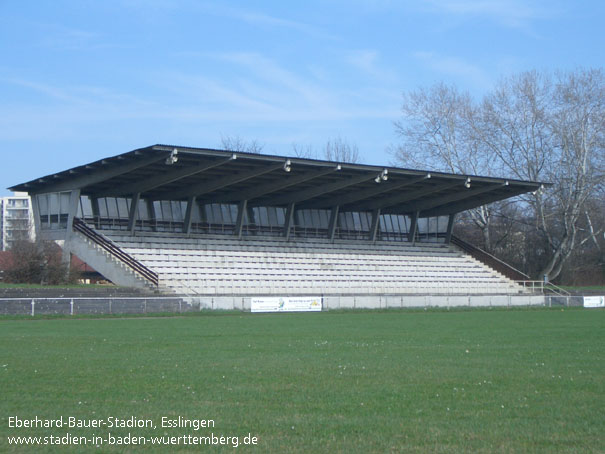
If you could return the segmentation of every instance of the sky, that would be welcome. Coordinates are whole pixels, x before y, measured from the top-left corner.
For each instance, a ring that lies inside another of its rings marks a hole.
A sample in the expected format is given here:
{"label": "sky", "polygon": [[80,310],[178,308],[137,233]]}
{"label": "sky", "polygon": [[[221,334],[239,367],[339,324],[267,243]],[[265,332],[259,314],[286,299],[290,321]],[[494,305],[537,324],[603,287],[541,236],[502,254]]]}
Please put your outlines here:
{"label": "sky", "polygon": [[0,185],[0,196],[10,194],[7,187],[66,169],[156,143],[220,149],[224,137],[260,143],[265,154],[292,155],[293,145],[320,150],[328,140],[339,138],[358,147],[362,163],[381,165],[393,163],[388,149],[398,141],[393,122],[399,120],[403,93],[444,81],[479,98],[504,77],[528,70],[551,71],[601,67],[605,59],[605,2],[576,0],[385,0],[267,1],[139,0],[0,0]]}

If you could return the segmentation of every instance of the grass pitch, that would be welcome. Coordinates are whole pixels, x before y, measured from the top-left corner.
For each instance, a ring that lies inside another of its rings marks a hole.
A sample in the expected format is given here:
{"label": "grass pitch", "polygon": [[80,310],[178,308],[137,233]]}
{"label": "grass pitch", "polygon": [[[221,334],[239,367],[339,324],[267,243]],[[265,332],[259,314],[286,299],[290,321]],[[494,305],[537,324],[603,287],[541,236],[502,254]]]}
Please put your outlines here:
{"label": "grass pitch", "polygon": [[[8,436],[81,436],[85,437],[166,436],[237,436],[240,451],[268,453],[499,452],[605,452],[605,310],[553,310],[513,310],[342,312],[303,314],[230,314],[175,318],[19,320],[0,320],[0,452],[234,452],[232,446],[122,446],[17,446],[8,444]],[[152,420],[156,428],[9,428],[9,417],[25,419],[97,419]],[[161,418],[214,420],[214,428],[161,428]],[[242,444],[247,434],[258,438],[257,445]]]}

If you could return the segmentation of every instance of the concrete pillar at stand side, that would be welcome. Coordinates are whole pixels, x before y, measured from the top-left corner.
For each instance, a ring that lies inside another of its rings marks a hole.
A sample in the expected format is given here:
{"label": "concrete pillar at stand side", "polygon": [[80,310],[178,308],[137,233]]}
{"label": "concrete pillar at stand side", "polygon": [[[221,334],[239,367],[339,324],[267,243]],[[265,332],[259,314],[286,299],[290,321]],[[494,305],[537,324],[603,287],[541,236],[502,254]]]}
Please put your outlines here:
{"label": "concrete pillar at stand side", "polygon": [[76,217],[80,200],[80,189],[75,189],[70,192],[70,197],[68,211],[68,216],[66,229],[65,233],[64,246],[62,250],[62,262],[69,268],[71,264],[71,251],[70,244],[73,234],[73,226],[74,218]]}

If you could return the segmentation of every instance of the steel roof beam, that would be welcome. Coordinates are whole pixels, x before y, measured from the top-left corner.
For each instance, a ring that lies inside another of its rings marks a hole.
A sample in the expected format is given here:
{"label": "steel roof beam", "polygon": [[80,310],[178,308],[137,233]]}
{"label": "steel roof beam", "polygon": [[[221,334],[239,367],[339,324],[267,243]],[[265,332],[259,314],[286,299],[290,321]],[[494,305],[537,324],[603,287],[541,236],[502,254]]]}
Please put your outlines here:
{"label": "steel roof beam", "polygon": [[463,189],[460,191],[440,197],[431,199],[423,202],[411,203],[394,207],[393,210],[399,213],[417,211],[424,211],[454,202],[466,199],[507,186],[508,182],[503,184],[491,185],[487,187],[483,187],[471,189]]}
{"label": "steel roof beam", "polygon": [[423,188],[418,190],[402,194],[397,194],[375,202],[369,202],[359,205],[352,205],[352,209],[359,211],[364,211],[376,209],[384,209],[389,207],[396,206],[409,201],[412,201],[430,194],[444,190],[456,186],[461,185],[463,182],[459,180],[454,183],[450,181],[445,181],[440,184],[433,185],[427,188]]}
{"label": "steel roof beam", "polygon": [[211,169],[229,163],[236,159],[236,154],[226,159],[217,160],[190,167],[183,167],[151,178],[147,178],[142,181],[122,186],[114,190],[107,193],[107,196],[120,196],[125,194],[140,193],[144,193],[179,180]]}
{"label": "steel roof beam", "polygon": [[184,190],[169,192],[160,196],[165,200],[177,200],[188,197],[195,196],[199,198],[204,195],[253,178],[273,171],[279,169],[283,169],[284,163],[280,162],[279,164],[274,164],[253,169],[249,171],[219,177],[210,181],[190,186]]}
{"label": "steel roof beam", "polygon": [[507,191],[503,193],[493,194],[477,199],[465,200],[452,204],[440,206],[426,211],[422,213],[423,217],[447,215],[464,211],[501,200],[519,195],[525,192],[523,189],[519,191]]}
{"label": "steel roof beam", "polygon": [[311,199],[315,197],[345,188],[357,184],[376,178],[374,174],[359,175],[361,176],[352,177],[315,187],[302,191],[291,194],[287,194],[275,197],[264,202],[263,205],[274,206],[282,205],[294,202],[294,203],[298,203],[302,201]]}
{"label": "steel roof beam", "polygon": [[[128,159],[123,158],[115,160],[128,162],[114,164],[112,160],[103,160],[100,162],[87,165],[86,169],[92,172],[89,174],[83,174],[75,178],[70,178],[66,180],[45,184],[43,191],[44,193],[69,191],[75,189],[84,189],[87,187],[133,171],[165,159],[168,153],[162,153],[147,157]],[[34,185],[43,179],[39,179],[25,184],[28,185]],[[62,175],[56,173],[52,178],[60,180]],[[28,191],[30,195],[43,192],[34,190]],[[100,170],[97,166],[101,166]]]}
{"label": "steel roof beam", "polygon": [[319,208],[326,208],[336,205],[344,206],[351,203],[370,198],[374,196],[400,189],[431,178],[431,174],[427,173],[426,175],[403,181],[395,182],[391,180],[374,185],[373,187],[353,192],[321,202],[313,206]]}
{"label": "steel roof beam", "polygon": [[310,180],[326,175],[338,170],[338,167],[332,167],[325,169],[325,168],[315,172],[309,172],[299,175],[293,175],[289,174],[276,182],[271,182],[257,187],[251,191],[244,194],[237,192],[230,193],[225,195],[213,198],[213,203],[223,203],[236,201],[240,201],[241,196],[249,200],[255,199]]}

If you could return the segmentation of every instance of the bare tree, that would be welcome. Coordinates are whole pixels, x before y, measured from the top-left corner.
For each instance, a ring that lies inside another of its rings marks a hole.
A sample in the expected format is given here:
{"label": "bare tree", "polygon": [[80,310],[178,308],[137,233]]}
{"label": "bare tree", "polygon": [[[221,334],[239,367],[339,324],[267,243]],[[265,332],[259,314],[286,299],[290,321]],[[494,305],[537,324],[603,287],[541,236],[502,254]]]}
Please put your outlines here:
{"label": "bare tree", "polygon": [[479,153],[473,137],[473,122],[476,115],[472,100],[467,93],[460,93],[455,87],[445,85],[441,83],[428,88],[423,88],[405,94],[402,107],[403,119],[395,123],[395,129],[403,142],[394,150],[396,160],[404,166],[460,173],[478,173],[487,170],[486,157]]}
{"label": "bare tree", "polygon": [[310,159],[320,159],[322,156],[325,160],[343,163],[356,163],[360,161],[360,154],[357,145],[352,144],[339,136],[334,139],[328,139],[323,149],[318,150],[311,145],[292,144],[292,152],[295,157]]}
{"label": "bare tree", "polygon": [[[527,180],[553,182],[553,187],[524,196],[518,216],[520,223],[533,225],[533,233],[526,230],[525,234],[535,245],[544,243],[544,253],[539,256],[541,264],[539,274],[552,279],[557,277],[576,247],[590,242],[596,246],[604,225],[592,219],[600,219],[587,202],[591,200],[603,205],[605,130],[605,78],[602,70],[579,70],[569,73],[550,74],[535,72],[526,72],[503,80],[479,102],[474,102],[468,95],[441,84],[404,95],[403,119],[394,125],[403,142],[395,151],[395,158],[401,164],[455,172],[511,177]],[[493,204],[467,213],[483,233],[483,244],[489,250],[495,248],[500,240],[492,241],[490,227],[497,212]]]}
{"label": "bare tree", "polygon": [[6,281],[14,283],[41,283],[43,280],[45,264],[45,257],[42,249],[39,244],[23,239],[19,239],[13,243],[10,250],[11,254],[11,266],[6,273]]}
{"label": "bare tree", "polygon": [[295,157],[307,159],[317,159],[317,151],[313,146],[309,145],[304,146],[299,144],[293,143],[292,146],[292,152]]}
{"label": "bare tree", "polygon": [[22,239],[15,242],[12,246],[10,250],[12,257],[12,265],[6,272],[6,277],[7,281],[15,283],[58,284],[64,284],[74,281],[76,277],[61,260],[61,252],[59,247],[54,241],[38,241],[34,242],[27,239]]}
{"label": "bare tree", "polygon": [[259,154],[263,153],[264,145],[260,143],[255,139],[250,141],[247,141],[238,136],[226,136],[222,135],[221,138],[221,146],[224,150],[238,152],[246,152]]}
{"label": "bare tree", "polygon": [[[528,72],[505,79],[495,91],[484,100],[484,121],[481,127],[485,143],[508,171],[519,178],[555,183],[551,190],[541,190],[525,197],[534,214],[535,228],[547,241],[550,253],[540,273],[552,280],[559,275],[564,264],[578,244],[587,240],[578,228],[583,216],[591,217],[586,208],[586,202],[597,193],[604,177],[602,168],[603,152],[605,148],[605,80],[602,70],[580,70],[575,72],[558,74],[554,77],[536,72]],[[590,235],[595,235],[594,228]]]}
{"label": "bare tree", "polygon": [[[396,132],[403,141],[392,152],[397,163],[405,167],[410,167],[465,174],[495,175],[499,169],[493,165],[494,161],[491,153],[483,147],[476,133],[479,120],[479,110],[468,93],[461,93],[454,87],[441,83],[428,88],[422,88],[405,95],[402,107],[403,119],[395,123]],[[494,208],[500,205],[496,204],[478,207],[465,213],[482,233],[482,245],[489,253],[493,251],[491,228]]]}
{"label": "bare tree", "polygon": [[324,150],[324,156],[326,160],[347,163],[355,163],[359,162],[360,158],[358,147],[354,144],[350,144],[339,136],[334,139],[329,139],[326,144]]}

